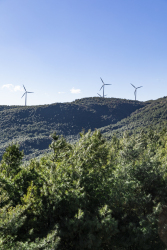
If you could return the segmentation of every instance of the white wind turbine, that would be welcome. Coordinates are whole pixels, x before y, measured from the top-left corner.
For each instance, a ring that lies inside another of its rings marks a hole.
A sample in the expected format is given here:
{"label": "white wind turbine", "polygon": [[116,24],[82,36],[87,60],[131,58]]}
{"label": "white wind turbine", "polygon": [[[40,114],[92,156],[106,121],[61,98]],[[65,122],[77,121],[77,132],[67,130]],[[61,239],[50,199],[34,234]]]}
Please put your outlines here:
{"label": "white wind turbine", "polygon": [[135,89],[134,93],[135,97],[135,101],[136,101],[137,89],[142,87],[144,86],[136,87],[131,83],[130,83]]}
{"label": "white wind turbine", "polygon": [[25,107],[27,103],[27,93],[35,93],[33,92],[28,92],[25,87],[24,85],[23,85],[25,92],[21,98],[25,95]]}
{"label": "white wind turbine", "polygon": [[102,79],[103,78],[100,78],[103,84],[101,88],[100,87],[100,91],[103,87],[103,99],[105,97],[104,92],[104,86],[107,85],[112,85],[110,84],[105,84]]}

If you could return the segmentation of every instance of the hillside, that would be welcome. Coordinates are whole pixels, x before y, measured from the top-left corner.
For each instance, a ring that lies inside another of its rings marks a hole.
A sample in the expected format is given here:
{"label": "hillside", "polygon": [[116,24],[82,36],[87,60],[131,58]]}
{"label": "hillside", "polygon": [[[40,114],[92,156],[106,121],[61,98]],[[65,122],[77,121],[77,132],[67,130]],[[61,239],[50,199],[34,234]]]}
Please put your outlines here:
{"label": "hillside", "polygon": [[108,131],[104,130],[105,133],[111,130],[106,126],[116,124],[136,111],[146,107],[150,104],[147,103],[123,99],[93,97],[95,98],[87,98],[76,100],[70,103],[57,103],[49,105],[33,106],[0,106],[0,127],[1,131],[0,138],[0,157],[1,157],[6,147],[13,142],[18,142],[24,151],[27,160],[38,155],[48,151],[48,146],[50,143],[50,134],[56,131],[57,134],[61,134],[66,137],[68,141],[73,142],[78,138],[78,135],[84,128],[85,130],[105,127]]}
{"label": "hillside", "polygon": [[153,101],[149,101],[145,102],[145,106],[140,109],[139,109],[134,112],[132,112],[130,116],[119,121],[115,124],[111,124],[105,127],[101,128],[101,132],[108,138],[109,138],[114,134],[112,133],[117,133],[117,135],[122,135],[124,131],[128,131],[130,134],[132,133],[141,131],[141,129],[145,129],[146,130],[151,126],[155,128],[156,127],[160,129],[166,124],[167,120],[167,97],[164,97]]}

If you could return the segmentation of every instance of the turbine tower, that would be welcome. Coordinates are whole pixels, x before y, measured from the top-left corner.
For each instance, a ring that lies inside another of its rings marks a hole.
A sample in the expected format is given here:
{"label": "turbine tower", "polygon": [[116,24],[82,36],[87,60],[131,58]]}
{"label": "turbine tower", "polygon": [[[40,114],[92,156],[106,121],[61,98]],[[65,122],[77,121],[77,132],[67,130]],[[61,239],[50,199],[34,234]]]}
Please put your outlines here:
{"label": "turbine tower", "polygon": [[25,107],[27,103],[27,93],[35,93],[33,92],[28,92],[25,87],[24,85],[23,85],[25,92],[21,98],[25,95]]}
{"label": "turbine tower", "polygon": [[137,89],[142,87],[144,86],[136,87],[131,83],[130,83],[135,89],[134,93],[135,97],[135,102],[136,100]]}
{"label": "turbine tower", "polygon": [[104,86],[107,85],[112,85],[110,84],[105,84],[102,79],[103,78],[100,78],[103,84],[101,88],[100,87],[100,91],[103,87],[103,99],[105,97],[104,92]]}

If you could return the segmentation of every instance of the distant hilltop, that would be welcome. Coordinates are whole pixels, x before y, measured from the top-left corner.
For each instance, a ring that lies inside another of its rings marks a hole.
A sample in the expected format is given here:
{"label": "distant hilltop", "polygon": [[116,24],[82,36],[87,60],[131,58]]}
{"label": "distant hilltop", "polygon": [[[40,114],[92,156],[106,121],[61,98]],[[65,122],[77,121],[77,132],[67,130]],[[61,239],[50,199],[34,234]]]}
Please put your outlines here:
{"label": "distant hilltop", "polygon": [[48,145],[51,143],[50,134],[56,132],[57,134],[65,136],[67,140],[73,143],[79,138],[79,134],[83,129],[86,131],[90,129],[92,130],[99,129],[107,138],[112,136],[116,132],[118,136],[127,130],[131,133],[135,131],[137,132],[144,128],[145,130],[149,125],[159,126],[163,126],[167,119],[167,101],[166,96],[157,100],[152,100],[144,102],[114,98],[89,97],[89,98],[78,99],[72,102],[64,103],[56,103],[48,105],[30,106],[0,106],[0,127],[1,131],[0,138],[0,155],[1,157],[6,147],[13,142],[20,144],[20,148],[24,150],[26,160],[35,157],[48,151]]}

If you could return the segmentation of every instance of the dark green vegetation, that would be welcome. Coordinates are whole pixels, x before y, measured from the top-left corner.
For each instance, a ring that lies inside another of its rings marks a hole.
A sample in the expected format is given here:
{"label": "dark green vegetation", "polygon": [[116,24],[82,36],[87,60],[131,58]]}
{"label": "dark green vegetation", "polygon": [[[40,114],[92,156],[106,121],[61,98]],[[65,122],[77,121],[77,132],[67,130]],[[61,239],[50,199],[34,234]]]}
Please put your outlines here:
{"label": "dark green vegetation", "polygon": [[19,142],[21,149],[24,149],[25,159],[29,159],[48,151],[48,147],[51,141],[49,136],[52,132],[56,131],[57,134],[65,136],[68,141],[73,142],[79,138],[78,134],[82,131],[83,127],[87,132],[90,128],[92,131],[96,128],[100,128],[111,124],[115,124],[128,116],[133,112],[147,105],[147,104],[124,99],[108,98],[100,98],[97,97],[93,98],[88,98],[77,100],[71,103],[56,103],[51,105],[33,106],[29,107],[13,106],[0,106],[0,157],[1,157],[6,147],[13,142]]}
{"label": "dark green vegetation", "polygon": [[167,119],[167,99],[166,97],[153,101],[141,102],[123,99],[93,97],[95,98],[86,98],[77,100],[71,103],[57,103],[50,105],[34,106],[28,107],[22,106],[0,106],[0,159],[6,147],[13,142],[19,142],[21,149],[24,149],[25,158],[23,159],[27,160],[49,151],[48,147],[51,141],[50,134],[56,131],[57,134],[62,134],[67,140],[67,141],[72,143],[79,139],[79,133],[84,128],[86,132],[90,128],[93,132],[95,128],[100,129],[106,138],[110,138],[116,131],[119,137],[127,130],[131,133],[134,132],[139,132],[142,128],[146,129],[150,126],[156,126],[163,127]]}
{"label": "dark green vegetation", "polygon": [[150,250],[165,250],[167,216],[166,208],[167,200],[167,132],[165,128],[160,132],[149,130],[145,134],[144,130],[130,137],[125,133],[122,138],[112,137],[111,141],[106,141],[99,131],[82,133],[79,141],[74,144],[70,144],[62,137],[53,134],[51,146],[52,154],[45,156],[38,161],[33,160],[26,165],[20,164],[23,154],[17,145],[12,145],[7,148],[2,158],[0,166],[0,249],[7,250],[87,250]]}
{"label": "dark green vegetation", "polygon": [[139,109],[138,109],[134,112],[128,117],[119,121],[115,124],[111,124],[101,129],[101,132],[105,134],[105,136],[109,138],[110,137],[115,133],[119,134],[117,135],[122,135],[124,131],[128,131],[130,133],[137,133],[141,131],[141,129],[147,130],[148,129],[152,126],[157,129],[160,130],[167,124],[167,97],[163,97],[165,98],[156,99],[158,100],[144,102],[145,106],[143,108]]}

